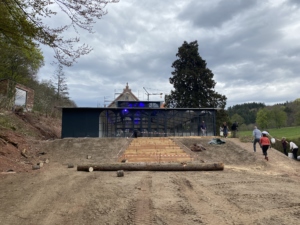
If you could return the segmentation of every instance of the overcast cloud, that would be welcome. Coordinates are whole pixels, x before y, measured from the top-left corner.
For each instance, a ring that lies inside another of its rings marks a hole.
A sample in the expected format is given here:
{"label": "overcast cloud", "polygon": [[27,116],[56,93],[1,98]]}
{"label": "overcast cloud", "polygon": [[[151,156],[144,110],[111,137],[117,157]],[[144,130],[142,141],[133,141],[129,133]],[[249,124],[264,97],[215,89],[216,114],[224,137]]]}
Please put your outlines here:
{"label": "overcast cloud", "polygon": [[[64,68],[71,99],[80,107],[94,107],[106,105],[124,89],[127,82],[135,95],[141,100],[148,100],[143,87],[147,89],[150,94],[161,93],[168,94],[173,87],[168,83],[173,69],[171,65],[176,59],[176,53],[184,41],[191,42],[197,40],[199,45],[199,54],[207,62],[207,66],[214,74],[214,79],[217,83],[215,89],[219,93],[227,96],[227,107],[248,102],[260,102],[270,105],[294,100],[299,97],[300,67],[300,0],[191,0],[187,1],[177,0],[120,0],[119,4],[111,4],[106,7],[108,13],[94,25],[95,34],[80,33],[81,42],[89,44],[94,50],[88,55],[81,57],[75,65],[69,68]],[[54,72],[55,68],[49,64],[53,61],[53,50],[43,47],[45,58],[45,65],[38,74],[39,79],[50,79]],[[158,95],[150,95],[150,100],[164,100]]]}

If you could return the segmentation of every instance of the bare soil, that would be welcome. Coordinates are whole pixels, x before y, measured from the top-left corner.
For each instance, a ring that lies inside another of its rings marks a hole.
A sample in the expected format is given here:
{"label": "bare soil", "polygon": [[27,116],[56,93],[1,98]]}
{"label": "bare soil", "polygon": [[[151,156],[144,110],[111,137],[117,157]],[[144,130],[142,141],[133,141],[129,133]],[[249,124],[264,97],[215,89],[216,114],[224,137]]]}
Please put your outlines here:
{"label": "bare soil", "polygon": [[43,116],[33,113],[16,113],[9,111],[4,111],[0,110],[0,173],[6,173],[7,171],[18,172],[31,172],[32,165],[33,165],[39,162],[41,154],[40,150],[30,143],[36,140],[52,140],[60,137],[61,129],[61,120]]}
{"label": "bare soil", "polygon": [[[117,172],[80,172],[76,170],[76,165],[116,162],[118,157],[125,149],[130,139],[105,138],[101,139],[86,138],[43,140],[37,138],[24,141],[31,149],[31,156],[27,159],[33,163],[43,158],[47,158],[51,161],[38,170],[32,170],[24,164],[25,169],[16,168],[16,173],[8,173],[0,174],[0,224],[20,224],[24,225],[41,224],[45,225],[52,224],[63,225],[135,224],[139,225],[156,224],[164,225],[171,224],[252,224],[275,224],[298,225],[300,217],[300,162],[291,159],[274,149],[269,150],[269,161],[265,160],[261,152],[253,152],[252,143],[243,143],[236,139],[223,139],[227,142],[222,145],[213,145],[207,144],[213,137],[201,138],[179,138],[173,139],[178,143],[188,152],[193,155],[196,163],[223,162],[226,168],[222,171],[194,171],[178,172],[124,171],[124,177],[117,177]],[[203,145],[207,150],[199,152],[191,152],[189,147],[196,143]],[[6,145],[6,149],[2,158],[9,154]],[[75,168],[67,168],[70,163],[74,164]],[[8,168],[1,167],[4,173]],[[92,156],[89,160],[87,155]],[[20,161],[25,160],[23,156]]]}

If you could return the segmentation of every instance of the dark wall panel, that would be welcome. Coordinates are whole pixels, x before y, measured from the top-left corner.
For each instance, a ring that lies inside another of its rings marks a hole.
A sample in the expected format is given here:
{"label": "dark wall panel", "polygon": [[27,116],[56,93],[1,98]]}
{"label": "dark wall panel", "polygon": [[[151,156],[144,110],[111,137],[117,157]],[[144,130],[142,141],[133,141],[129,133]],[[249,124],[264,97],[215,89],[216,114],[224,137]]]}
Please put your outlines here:
{"label": "dark wall panel", "polygon": [[62,123],[62,138],[71,137],[98,137],[99,135],[99,116],[101,112],[101,110],[84,109],[77,109],[75,110],[70,108],[64,108],[63,110]]}

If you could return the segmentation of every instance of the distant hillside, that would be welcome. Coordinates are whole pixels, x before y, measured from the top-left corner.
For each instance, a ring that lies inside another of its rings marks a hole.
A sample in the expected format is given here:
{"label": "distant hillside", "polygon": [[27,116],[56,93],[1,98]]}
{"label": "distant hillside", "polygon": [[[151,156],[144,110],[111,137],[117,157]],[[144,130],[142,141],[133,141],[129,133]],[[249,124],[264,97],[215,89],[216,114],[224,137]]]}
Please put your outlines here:
{"label": "distant hillside", "polygon": [[254,124],[256,119],[256,115],[259,109],[266,107],[267,106],[263,103],[258,103],[252,102],[254,103],[247,103],[235,105],[231,107],[228,108],[227,112],[230,118],[235,114],[237,114],[243,117],[245,125],[246,124]]}
{"label": "distant hillside", "polygon": [[[296,99],[295,101],[275,104],[270,106],[267,106],[263,103],[255,103],[257,102],[249,103],[239,104],[228,108],[226,112],[227,112],[228,116],[231,118],[236,114],[240,116],[244,119],[244,124],[248,125],[250,124],[254,124],[256,123],[256,119],[257,113],[260,109],[266,108],[269,112],[272,111],[274,113],[270,115],[275,119],[279,117],[276,115],[279,111],[283,112],[286,116],[286,120],[283,125],[288,127],[291,126],[295,126],[300,125],[300,100]],[[272,124],[271,127],[273,127]]]}

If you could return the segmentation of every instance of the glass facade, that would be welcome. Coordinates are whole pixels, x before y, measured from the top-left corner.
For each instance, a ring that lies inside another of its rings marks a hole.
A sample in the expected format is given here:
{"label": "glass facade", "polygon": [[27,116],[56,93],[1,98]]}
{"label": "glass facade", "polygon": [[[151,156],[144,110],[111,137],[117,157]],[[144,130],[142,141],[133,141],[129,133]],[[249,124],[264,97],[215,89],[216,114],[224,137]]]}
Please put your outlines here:
{"label": "glass facade", "polygon": [[129,137],[134,136],[143,137],[176,136],[200,136],[201,134],[200,126],[203,120],[207,127],[207,135],[214,135],[216,131],[215,124],[215,110],[209,109],[159,109],[161,108],[153,109],[123,108],[118,108],[118,110],[113,110],[107,109],[101,112],[99,120],[99,137]]}

